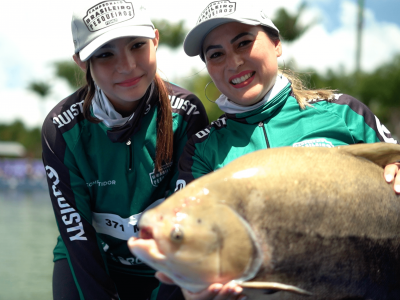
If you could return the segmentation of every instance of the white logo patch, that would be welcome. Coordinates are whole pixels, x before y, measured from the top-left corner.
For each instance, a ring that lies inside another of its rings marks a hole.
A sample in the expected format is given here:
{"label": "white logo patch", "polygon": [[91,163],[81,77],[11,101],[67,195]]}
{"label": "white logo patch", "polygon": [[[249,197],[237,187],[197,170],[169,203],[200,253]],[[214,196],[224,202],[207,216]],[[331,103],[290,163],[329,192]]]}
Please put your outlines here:
{"label": "white logo patch", "polygon": [[173,163],[171,162],[167,164],[162,166],[160,172],[155,173],[155,171],[154,169],[152,173],[149,173],[150,179],[153,186],[157,187],[158,185],[164,178],[169,172]]}
{"label": "white logo patch", "polygon": [[134,16],[134,11],[132,5],[123,1],[104,1],[99,4],[94,6],[88,10],[86,15],[83,20],[87,27],[89,31],[93,32],[99,30],[103,29],[114,24],[123,22],[133,18]]}
{"label": "white logo patch", "polygon": [[236,11],[236,2],[230,2],[229,0],[226,0],[222,1],[216,1],[211,3],[204,9],[199,18],[197,22],[197,24],[214,17],[221,17],[232,14]]}
{"label": "white logo patch", "polygon": [[391,134],[389,130],[382,124],[381,124],[379,119],[375,116],[376,124],[377,124],[377,128],[380,134],[383,138],[386,143],[390,143],[397,144],[397,142],[394,138],[390,138],[385,135],[387,134]]}
{"label": "white logo patch", "polygon": [[296,143],[293,144],[293,147],[325,147],[330,148],[334,147],[332,143],[323,138],[318,138],[320,139],[315,139],[307,140]]}

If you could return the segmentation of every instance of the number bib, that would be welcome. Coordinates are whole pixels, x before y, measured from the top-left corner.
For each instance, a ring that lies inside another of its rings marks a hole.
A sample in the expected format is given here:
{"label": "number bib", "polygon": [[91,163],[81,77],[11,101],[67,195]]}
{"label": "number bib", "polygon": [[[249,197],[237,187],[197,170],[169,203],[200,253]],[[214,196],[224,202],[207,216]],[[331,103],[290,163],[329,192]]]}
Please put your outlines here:
{"label": "number bib", "polygon": [[139,229],[137,223],[140,217],[143,212],[156,206],[166,199],[164,198],[158,200],[153,203],[142,212],[131,216],[127,218],[122,218],[115,214],[102,213],[98,213],[92,212],[92,224],[95,229],[97,233],[101,233],[123,240],[128,240],[131,236],[138,237]]}

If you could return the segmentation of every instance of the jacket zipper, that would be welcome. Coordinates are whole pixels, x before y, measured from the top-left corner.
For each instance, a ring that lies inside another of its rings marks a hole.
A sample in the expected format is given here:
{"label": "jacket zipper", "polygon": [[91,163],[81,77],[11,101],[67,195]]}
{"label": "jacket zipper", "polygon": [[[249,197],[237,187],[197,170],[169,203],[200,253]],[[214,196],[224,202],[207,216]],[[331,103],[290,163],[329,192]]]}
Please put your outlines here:
{"label": "jacket zipper", "polygon": [[270,146],[266,131],[264,125],[264,123],[263,122],[259,122],[258,126],[261,127],[262,127],[264,134],[267,146],[267,148],[270,148]]}
{"label": "jacket zipper", "polygon": [[129,163],[128,167],[129,169],[127,170],[131,171],[132,167],[132,150],[131,146],[132,148],[131,143],[132,145],[131,139],[127,139],[129,140],[126,143],[127,147],[128,145],[129,157]]}

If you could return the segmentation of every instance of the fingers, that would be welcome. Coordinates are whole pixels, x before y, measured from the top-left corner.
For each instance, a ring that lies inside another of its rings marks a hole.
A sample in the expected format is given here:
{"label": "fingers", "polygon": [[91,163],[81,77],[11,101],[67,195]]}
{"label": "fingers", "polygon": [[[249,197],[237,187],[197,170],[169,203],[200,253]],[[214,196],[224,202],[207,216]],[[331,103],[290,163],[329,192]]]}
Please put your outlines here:
{"label": "fingers", "polygon": [[175,284],[173,280],[163,273],[159,271],[157,273],[156,271],[155,277],[160,281],[165,284]]}
{"label": "fingers", "polygon": [[208,288],[198,293],[192,293],[186,290],[182,289],[182,291],[186,300],[244,300],[247,298],[243,295],[240,294],[243,290],[241,287],[232,282],[223,285],[218,283],[210,285]]}
{"label": "fingers", "polygon": [[397,194],[400,194],[400,174],[398,177],[397,174],[399,173],[400,167],[400,163],[393,163],[395,164],[390,164],[385,167],[384,174],[385,180],[389,183],[390,183],[394,182],[394,186],[393,184],[394,189]]}

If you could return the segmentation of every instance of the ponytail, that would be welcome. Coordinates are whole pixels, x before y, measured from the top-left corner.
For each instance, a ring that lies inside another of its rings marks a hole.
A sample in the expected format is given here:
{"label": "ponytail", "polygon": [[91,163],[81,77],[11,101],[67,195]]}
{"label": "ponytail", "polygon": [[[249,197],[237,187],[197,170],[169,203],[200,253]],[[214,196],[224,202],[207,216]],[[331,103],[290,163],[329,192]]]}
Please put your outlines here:
{"label": "ponytail", "polygon": [[99,123],[102,121],[101,120],[91,115],[91,110],[90,110],[93,98],[94,98],[95,92],[95,84],[93,79],[91,75],[90,60],[87,60],[86,63],[86,85],[82,88],[85,92],[86,95],[84,100],[83,107],[83,114],[85,118],[89,121],[93,123]]}
{"label": "ponytail", "polygon": [[156,74],[154,80],[156,87],[156,91],[158,91],[159,105],[157,116],[157,134],[156,151],[155,168],[156,172],[161,171],[161,167],[163,163],[168,163],[172,161],[173,149],[173,139],[172,116],[172,111],[170,102],[168,89],[165,82],[162,80],[158,74]]}
{"label": "ponytail", "polygon": [[[285,69],[279,69],[278,73],[285,76],[291,83],[293,94],[299,105],[303,109],[307,106],[312,106],[308,103],[312,100],[321,99],[330,100],[334,100],[334,94],[338,90],[328,89],[315,89],[311,90],[307,88],[302,78],[300,78],[299,74],[289,69],[283,68]],[[263,26],[263,30],[267,34],[271,41],[275,42],[281,40],[278,32],[270,27]]]}

